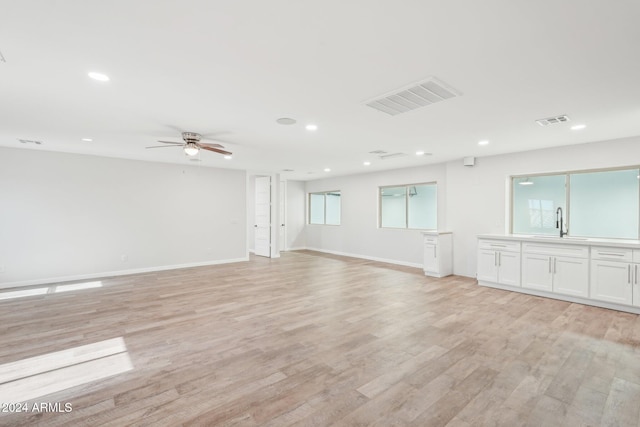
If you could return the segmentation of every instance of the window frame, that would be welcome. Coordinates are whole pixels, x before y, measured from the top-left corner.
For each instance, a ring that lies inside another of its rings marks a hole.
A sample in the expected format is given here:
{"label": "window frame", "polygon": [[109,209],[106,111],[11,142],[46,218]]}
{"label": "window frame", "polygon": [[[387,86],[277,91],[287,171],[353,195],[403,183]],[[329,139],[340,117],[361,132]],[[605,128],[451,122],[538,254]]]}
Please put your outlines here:
{"label": "window frame", "polygon": [[[308,212],[307,217],[307,225],[320,226],[326,225],[327,226],[341,226],[342,220],[342,210],[341,206],[342,196],[341,190],[328,190],[330,191],[309,192],[307,195]],[[327,194],[331,193],[339,193],[340,197],[340,209],[339,224],[327,224],[326,220],[327,216]],[[321,195],[324,197],[323,214],[323,223],[311,223],[311,203],[312,195]]]}
{"label": "window frame", "polygon": [[[569,219],[571,208],[570,204],[571,190],[571,175],[585,174],[589,173],[608,172],[640,169],[640,164],[635,165],[621,166],[612,167],[571,170],[552,172],[512,175],[509,178],[510,189],[509,194],[510,199],[509,202],[509,233],[519,235],[520,233],[513,233],[514,220],[515,180],[520,178],[550,176],[565,176],[565,208],[566,212],[563,213],[564,218]],[[638,236],[634,238],[615,238],[607,236],[589,237],[590,238],[615,239],[618,240],[640,240],[640,215],[638,215]],[[639,184],[638,199],[638,203],[640,203],[640,186]],[[567,236],[572,237],[571,228]],[[575,237],[584,237],[582,236],[572,236]]]}
{"label": "window frame", "polygon": [[[437,214],[438,210],[438,185],[438,181],[427,182],[404,184],[399,184],[379,186],[378,189],[378,229],[399,230],[434,231],[438,229],[438,218]],[[436,190],[436,228],[409,228],[409,191],[410,187],[420,186],[424,186],[427,185],[434,185]],[[399,187],[405,187],[405,227],[387,227],[382,225],[382,190],[386,188],[396,188]]]}

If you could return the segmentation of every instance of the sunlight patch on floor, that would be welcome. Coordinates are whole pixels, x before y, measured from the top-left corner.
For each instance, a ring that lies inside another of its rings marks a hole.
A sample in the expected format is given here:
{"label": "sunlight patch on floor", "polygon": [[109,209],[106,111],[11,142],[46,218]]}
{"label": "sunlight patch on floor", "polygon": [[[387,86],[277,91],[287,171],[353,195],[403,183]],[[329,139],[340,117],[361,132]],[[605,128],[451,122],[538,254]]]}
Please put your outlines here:
{"label": "sunlight patch on floor", "polygon": [[16,403],[23,402],[93,381],[130,371],[134,368],[122,337],[116,338],[24,359],[0,365],[0,402],[9,402]]}

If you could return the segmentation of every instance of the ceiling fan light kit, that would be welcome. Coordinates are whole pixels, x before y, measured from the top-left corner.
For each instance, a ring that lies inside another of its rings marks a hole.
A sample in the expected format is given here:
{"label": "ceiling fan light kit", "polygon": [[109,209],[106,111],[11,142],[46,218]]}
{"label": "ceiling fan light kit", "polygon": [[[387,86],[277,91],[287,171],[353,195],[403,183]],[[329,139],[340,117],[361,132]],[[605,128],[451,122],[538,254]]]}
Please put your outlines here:
{"label": "ceiling fan light kit", "polygon": [[184,149],[185,154],[189,156],[194,156],[198,154],[200,150],[198,146],[194,143],[192,142],[188,142],[190,143],[185,144]]}
{"label": "ceiling fan light kit", "polygon": [[157,141],[166,145],[145,147],[148,148],[178,147],[182,147],[185,154],[192,157],[198,154],[201,149],[218,153],[227,156],[232,156],[231,152],[224,150],[222,145],[215,143],[213,144],[200,142],[201,138],[200,134],[192,132],[182,132],[182,138],[185,143],[181,143],[170,141]]}

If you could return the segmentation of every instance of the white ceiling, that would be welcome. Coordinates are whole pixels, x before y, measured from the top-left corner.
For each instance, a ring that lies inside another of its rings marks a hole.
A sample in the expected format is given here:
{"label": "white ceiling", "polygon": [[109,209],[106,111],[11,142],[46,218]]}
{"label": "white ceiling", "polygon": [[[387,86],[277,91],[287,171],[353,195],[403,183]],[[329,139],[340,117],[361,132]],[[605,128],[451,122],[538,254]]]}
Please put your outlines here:
{"label": "white ceiling", "polygon": [[[68,1],[24,0],[3,3],[0,19],[0,49],[7,63],[0,62],[0,146],[69,152],[177,163],[187,162],[179,148],[144,150],[161,138],[179,137],[179,129],[215,135],[235,155],[231,161],[211,152],[200,153],[201,165],[273,172],[294,168],[285,177],[305,180],[337,175],[442,162],[466,156],[479,156],[640,135],[640,2],[628,0],[506,0],[480,1],[372,0],[272,1],[150,0]],[[433,75],[462,92],[462,96],[393,117],[367,107],[365,101]],[[572,122],[542,128],[534,120],[567,113]],[[375,150],[410,153],[410,157],[382,160],[368,152]],[[89,71],[106,72],[112,80],[101,84],[86,77]],[[279,117],[295,117],[299,124],[285,127],[274,122]],[[43,140],[42,147],[20,144],[18,138]],[[304,130],[307,123],[316,123],[320,129],[313,133]],[[586,123],[583,131],[570,131],[571,124]],[[431,152],[432,156],[415,157],[415,150]],[[478,140],[490,140],[490,145],[479,147]]]}

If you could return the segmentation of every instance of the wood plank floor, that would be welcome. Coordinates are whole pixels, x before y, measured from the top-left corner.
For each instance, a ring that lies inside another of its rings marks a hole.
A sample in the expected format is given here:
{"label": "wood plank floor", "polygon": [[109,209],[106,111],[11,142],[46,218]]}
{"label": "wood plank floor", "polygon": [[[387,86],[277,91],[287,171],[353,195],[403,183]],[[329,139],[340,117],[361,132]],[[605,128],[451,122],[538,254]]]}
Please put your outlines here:
{"label": "wood plank floor", "polygon": [[29,404],[47,402],[73,405],[71,413],[49,409],[33,413],[0,413],[0,425],[59,426],[198,426],[640,426],[640,321],[637,315],[480,287],[471,279],[453,276],[443,279],[426,278],[420,270],[305,251],[284,253],[281,259],[251,258],[250,262],[103,279],[100,287],[47,294],[0,300],[0,396],[30,396]]}

